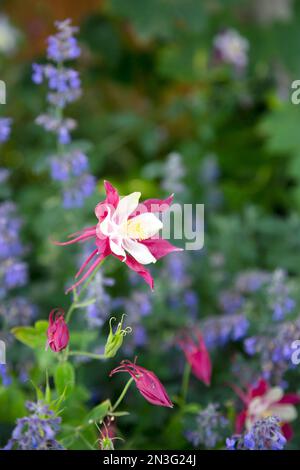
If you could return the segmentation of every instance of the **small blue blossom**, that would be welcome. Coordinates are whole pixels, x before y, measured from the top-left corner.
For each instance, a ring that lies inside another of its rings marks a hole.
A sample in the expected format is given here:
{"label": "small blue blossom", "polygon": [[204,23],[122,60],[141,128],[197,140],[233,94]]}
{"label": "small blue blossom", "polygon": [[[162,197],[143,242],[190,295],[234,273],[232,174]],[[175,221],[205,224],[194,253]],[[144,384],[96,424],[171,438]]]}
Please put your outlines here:
{"label": "small blue blossom", "polygon": [[86,319],[88,327],[92,329],[97,328],[101,328],[110,316],[113,307],[113,303],[111,297],[107,291],[107,287],[114,285],[114,280],[111,278],[105,277],[102,270],[99,270],[92,281],[89,285],[87,290],[86,299],[88,300],[90,299],[95,301],[86,307]]}
{"label": "small blue blossom", "polygon": [[24,417],[17,420],[16,426],[13,431],[10,439],[4,448],[4,450],[62,450],[63,448],[60,443],[56,439],[56,435],[60,429],[61,418],[55,416],[48,406],[40,402],[35,403],[31,402],[27,402],[26,406],[30,413],[30,416]]}
{"label": "small blue blossom", "polygon": [[236,435],[226,439],[226,446],[228,450],[283,450],[286,444],[286,440],[282,433],[280,425],[280,419],[275,416],[270,416],[266,418],[256,421],[250,430],[241,435]]}
{"label": "small blue blossom", "polygon": [[232,314],[237,313],[242,308],[244,304],[244,299],[242,295],[237,292],[227,290],[222,292],[221,293],[219,297],[219,303],[222,309],[225,313]]}
{"label": "small blue blossom", "polygon": [[24,248],[20,240],[20,230],[22,225],[22,221],[17,214],[17,210],[15,205],[11,202],[5,202],[0,205],[0,261],[7,259],[11,257],[17,257],[23,255]]}
{"label": "small blue blossom", "polygon": [[[224,430],[228,427],[229,423],[227,419],[223,416],[219,410],[219,405],[214,403],[210,403],[206,408],[198,413],[195,421],[193,430],[188,430],[185,434],[188,440],[197,448],[200,444],[206,448],[213,448],[221,441],[224,436]],[[190,426],[192,424],[190,421]]]}
{"label": "small blue blossom", "polygon": [[293,311],[295,307],[295,303],[294,299],[290,296],[290,289],[287,283],[287,275],[282,269],[278,269],[274,272],[267,290],[267,293],[269,297],[269,305],[272,311],[272,316],[275,321],[282,321],[289,314]]}
{"label": "small blue blossom", "polygon": [[251,294],[258,291],[270,281],[270,274],[264,271],[256,270],[250,270],[239,273],[235,281],[235,287],[237,291],[246,294]]}
{"label": "small blue blossom", "polygon": [[22,296],[18,296],[1,303],[0,310],[0,317],[5,318],[5,323],[11,328],[15,326],[28,325],[36,318],[37,314],[37,310],[36,306],[32,304],[29,300]]}
{"label": "small blue blossom", "polygon": [[12,382],[12,379],[8,371],[7,365],[5,364],[0,364],[0,376],[2,380],[2,384],[4,387],[8,387]]}
{"label": "small blue blossom", "polygon": [[71,25],[71,19],[67,19],[63,21],[57,21],[55,24],[58,32],[54,35],[48,38],[48,43],[47,56],[49,60],[60,63],[69,60],[73,60],[79,57],[81,52],[76,39],[74,35],[79,29]]}
{"label": "small blue blossom", "polygon": [[244,341],[244,350],[250,355],[258,354],[264,377],[276,384],[280,384],[286,371],[295,367],[291,359],[293,351],[291,346],[294,341],[300,339],[300,318],[298,317],[295,321],[291,321],[272,325],[266,330],[264,334],[250,337]]}
{"label": "small blue blossom", "polygon": [[3,143],[7,141],[10,135],[11,131],[11,129],[12,119],[8,118],[0,118],[0,143]]}
{"label": "small blue blossom", "polygon": [[27,267],[26,263],[12,259],[6,261],[4,266],[3,281],[5,285],[8,290],[25,285],[27,283],[28,277]]}
{"label": "small blue blossom", "polygon": [[226,314],[224,315],[210,317],[201,323],[201,328],[205,342],[208,348],[210,349],[226,345],[230,341],[237,341],[245,337],[247,333],[249,326],[249,322],[244,314]]}
{"label": "small blue blossom", "polygon": [[50,168],[52,180],[62,183],[62,204],[65,209],[82,207],[86,198],[92,194],[96,185],[96,180],[89,172],[89,165],[88,158],[79,150],[68,151],[66,147],[71,143],[71,132],[78,126],[75,120],[64,117],[64,109],[68,104],[77,100],[81,95],[81,82],[78,71],[67,66],[65,62],[79,57],[80,49],[74,34],[79,30],[71,25],[71,21],[68,19],[61,22],[56,22],[57,33],[48,39],[47,59],[53,62],[42,65],[34,63],[32,69],[32,79],[35,84],[39,85],[46,81],[48,88],[47,100],[50,105],[50,109],[36,118],[36,123],[42,127],[48,132],[55,134],[59,145],[58,154],[50,158]]}

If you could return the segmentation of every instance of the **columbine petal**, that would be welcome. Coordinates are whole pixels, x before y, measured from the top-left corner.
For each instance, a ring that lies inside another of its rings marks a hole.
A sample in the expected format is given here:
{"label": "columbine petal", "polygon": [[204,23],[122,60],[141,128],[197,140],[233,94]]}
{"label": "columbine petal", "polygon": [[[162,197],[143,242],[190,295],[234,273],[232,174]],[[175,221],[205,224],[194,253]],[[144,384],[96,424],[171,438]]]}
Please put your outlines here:
{"label": "columbine petal", "polygon": [[106,200],[107,203],[115,207],[117,207],[117,205],[119,202],[120,197],[119,199],[118,191],[113,186],[111,183],[105,180],[104,183],[105,188],[107,197]]}
{"label": "columbine petal", "polygon": [[282,422],[290,422],[296,419],[297,417],[297,413],[296,409],[293,405],[283,404],[278,404],[280,405],[275,405],[268,409],[269,413],[275,416],[278,416]]}
{"label": "columbine petal", "polygon": [[167,210],[171,204],[173,200],[173,194],[167,198],[163,200],[159,199],[148,199],[139,204],[136,210],[131,216],[134,217],[139,214],[142,214],[146,212],[163,212]]}
{"label": "columbine petal", "polygon": [[127,256],[125,262],[127,266],[141,276],[150,287],[153,291],[154,285],[154,281],[150,273],[147,269],[145,269],[143,265],[139,263],[133,258],[131,256]]}
{"label": "columbine petal", "polygon": [[144,265],[156,262],[156,258],[152,255],[149,249],[144,245],[136,241],[127,239],[123,241],[123,245],[126,251],[135,259],[140,263]]}
{"label": "columbine petal", "polygon": [[255,416],[255,417],[263,415],[268,409],[269,407],[270,402],[268,402],[264,400],[260,397],[256,397],[249,403],[248,408],[248,412],[250,416]]}
{"label": "columbine petal", "polygon": [[124,197],[120,200],[116,209],[113,216],[113,220],[118,224],[120,224],[126,220],[129,216],[130,214],[136,210],[141,194],[140,192],[134,192],[129,195]]}
{"label": "columbine petal", "polygon": [[266,402],[271,404],[272,403],[278,402],[282,398],[284,394],[283,390],[279,387],[273,387],[263,396],[263,400]]}
{"label": "columbine petal", "polygon": [[249,392],[249,394],[250,398],[254,398],[254,397],[263,395],[267,392],[268,388],[269,388],[267,383],[264,379],[260,379],[258,383],[253,387],[252,386]]}
{"label": "columbine petal", "polygon": [[157,260],[169,254],[170,253],[177,251],[184,251],[181,248],[174,246],[166,240],[161,238],[156,239],[152,239],[148,238],[150,239],[144,240],[141,243],[145,245],[156,259]]}
{"label": "columbine petal", "polygon": [[106,192],[106,199],[98,204],[97,205],[95,209],[95,214],[97,218],[101,221],[106,217],[107,213],[107,206],[111,207],[111,209],[116,208],[119,202],[119,196],[117,191],[108,181],[104,181],[104,184]]}
{"label": "columbine petal", "polygon": [[99,238],[103,238],[103,234],[105,236],[109,236],[116,231],[116,224],[113,223],[111,217],[111,208],[108,207],[107,211],[107,215],[102,222],[99,222],[96,229],[96,233]]}
{"label": "columbine petal", "polygon": [[288,441],[292,439],[293,435],[293,430],[290,424],[286,423],[285,422],[282,426],[282,432],[284,436]]}
{"label": "columbine petal", "polygon": [[299,404],[300,402],[300,395],[295,393],[288,393],[286,394],[285,394],[279,402],[279,403],[292,404]]}
{"label": "columbine petal", "polygon": [[115,255],[123,257],[124,261],[126,259],[126,255],[125,251],[122,246],[122,241],[121,239],[116,237],[117,238],[110,238],[109,242],[111,250]]}
{"label": "columbine petal", "polygon": [[245,426],[246,421],[247,417],[247,414],[246,410],[241,411],[236,417],[235,424],[235,431],[237,434],[241,434]]}

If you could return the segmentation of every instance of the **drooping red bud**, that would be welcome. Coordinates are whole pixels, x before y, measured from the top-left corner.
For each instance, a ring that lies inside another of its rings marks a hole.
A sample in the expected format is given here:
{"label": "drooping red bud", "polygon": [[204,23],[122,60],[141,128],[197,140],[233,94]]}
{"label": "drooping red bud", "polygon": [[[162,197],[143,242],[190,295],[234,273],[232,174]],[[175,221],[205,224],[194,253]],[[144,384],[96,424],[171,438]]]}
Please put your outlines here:
{"label": "drooping red bud", "polygon": [[58,352],[66,348],[69,342],[69,330],[67,325],[64,319],[64,313],[63,309],[58,308],[52,310],[49,315],[49,325],[47,331],[47,344],[54,352]]}
{"label": "drooping red bud", "polygon": [[154,405],[168,407],[172,408],[173,405],[164,387],[156,375],[152,372],[127,360],[123,360],[120,365],[120,366],[111,371],[110,376],[114,375],[115,373],[122,372],[128,372],[132,378],[133,378],[138,389],[144,398],[149,402]]}
{"label": "drooping red bud", "polygon": [[183,351],[195,377],[204,382],[207,386],[210,385],[212,369],[212,366],[209,353],[207,349],[204,340],[199,330],[196,333],[197,338],[197,342],[195,342],[192,336],[186,333],[177,341],[179,345]]}

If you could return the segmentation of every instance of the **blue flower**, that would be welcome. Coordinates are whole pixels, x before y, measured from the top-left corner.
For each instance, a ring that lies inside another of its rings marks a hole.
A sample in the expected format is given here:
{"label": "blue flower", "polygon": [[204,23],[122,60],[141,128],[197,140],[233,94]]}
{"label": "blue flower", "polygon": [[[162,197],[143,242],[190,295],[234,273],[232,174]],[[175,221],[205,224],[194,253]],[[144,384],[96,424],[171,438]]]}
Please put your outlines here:
{"label": "blue flower", "polygon": [[269,417],[256,421],[250,430],[240,435],[236,435],[226,439],[226,446],[228,450],[283,450],[286,443],[286,440],[282,433],[279,417],[274,416],[269,416]]}
{"label": "blue flower", "polygon": [[12,119],[8,118],[0,118],[0,143],[3,143],[7,141],[10,135],[11,129]]}
{"label": "blue flower", "polygon": [[95,179],[89,172],[89,164],[87,156],[79,150],[68,151],[66,147],[71,143],[71,133],[76,127],[76,120],[64,117],[63,111],[67,104],[74,102],[81,96],[81,82],[78,71],[65,65],[65,61],[76,59],[80,54],[80,49],[74,36],[78,29],[71,25],[71,20],[67,20],[56,23],[57,33],[49,38],[48,43],[47,58],[53,62],[45,65],[33,64],[32,71],[32,81],[39,85],[46,80],[49,90],[47,97],[50,108],[47,113],[39,115],[36,120],[37,124],[41,126],[47,131],[55,134],[59,145],[58,154],[50,158],[50,169],[52,180],[61,182],[62,188],[62,204],[65,209],[70,209],[83,206],[85,199],[93,193],[96,183]]}
{"label": "blue flower", "polygon": [[225,346],[229,341],[237,341],[242,339],[247,333],[249,326],[249,322],[245,316],[246,315],[242,314],[226,314],[218,316],[210,317],[201,323],[201,329],[203,333],[204,339],[209,349],[221,346]]}
{"label": "blue flower", "polygon": [[55,35],[49,37],[48,40],[47,56],[49,60],[52,60],[59,63],[68,60],[73,60],[79,57],[80,53],[80,49],[74,36],[74,34],[78,31],[77,28],[72,26],[70,18],[65,20],[56,22],[55,25],[58,31]]}
{"label": "blue flower", "polygon": [[210,403],[207,407],[198,413],[196,417],[195,428],[193,431],[188,430],[185,434],[188,440],[196,447],[202,445],[206,448],[213,448],[222,440],[224,432],[228,425],[228,421],[222,414],[219,410],[219,405],[215,403]]}
{"label": "blue flower", "polygon": [[30,413],[30,416],[25,417],[18,419],[10,439],[4,448],[4,450],[62,450],[63,448],[60,443],[56,439],[56,435],[60,428],[61,418],[55,416],[48,406],[40,402],[35,403],[31,402],[27,402],[26,406]]}
{"label": "blue flower", "polygon": [[9,373],[8,372],[7,365],[5,364],[0,364],[0,376],[2,380],[2,384],[4,387],[8,387],[12,382],[12,379]]}

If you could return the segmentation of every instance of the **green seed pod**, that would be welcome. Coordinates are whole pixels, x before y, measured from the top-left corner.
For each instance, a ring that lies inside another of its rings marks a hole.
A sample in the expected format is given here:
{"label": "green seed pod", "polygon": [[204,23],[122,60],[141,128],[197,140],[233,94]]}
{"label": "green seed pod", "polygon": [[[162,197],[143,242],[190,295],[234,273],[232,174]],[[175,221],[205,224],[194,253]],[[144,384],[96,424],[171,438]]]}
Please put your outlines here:
{"label": "green seed pod", "polygon": [[118,324],[117,328],[115,332],[113,332],[112,326],[112,322],[116,320],[115,316],[111,318],[109,323],[110,325],[110,330],[105,347],[104,354],[106,359],[107,358],[113,358],[116,354],[119,349],[122,345],[124,336],[126,336],[126,334],[131,333],[132,329],[131,327],[127,327],[124,329],[122,329],[123,323],[123,321],[125,314],[123,314],[121,320]]}

